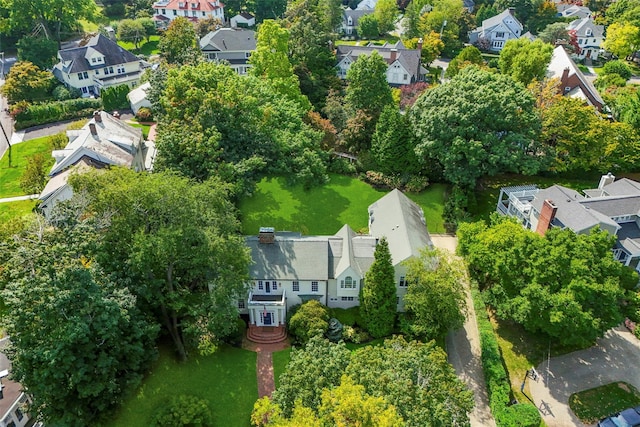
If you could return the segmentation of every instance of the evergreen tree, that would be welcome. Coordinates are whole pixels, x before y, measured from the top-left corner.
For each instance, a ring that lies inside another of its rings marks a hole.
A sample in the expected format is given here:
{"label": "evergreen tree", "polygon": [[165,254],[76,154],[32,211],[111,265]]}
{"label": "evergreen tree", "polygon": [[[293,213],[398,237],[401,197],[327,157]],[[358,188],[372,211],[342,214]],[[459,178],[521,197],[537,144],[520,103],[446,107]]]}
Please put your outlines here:
{"label": "evergreen tree", "polygon": [[417,166],[417,159],[414,150],[415,142],[412,136],[407,118],[394,106],[387,106],[383,111],[377,123],[375,131],[372,138],[371,153],[378,167],[379,171],[385,174],[393,174],[412,173],[416,172]]}
{"label": "evergreen tree", "polygon": [[379,242],[374,253],[374,261],[370,269],[366,274],[364,287],[361,291],[360,304],[360,312],[366,327],[370,334],[376,338],[383,337],[389,335],[393,330],[396,312],[396,298],[395,275],[387,240],[383,237]]}

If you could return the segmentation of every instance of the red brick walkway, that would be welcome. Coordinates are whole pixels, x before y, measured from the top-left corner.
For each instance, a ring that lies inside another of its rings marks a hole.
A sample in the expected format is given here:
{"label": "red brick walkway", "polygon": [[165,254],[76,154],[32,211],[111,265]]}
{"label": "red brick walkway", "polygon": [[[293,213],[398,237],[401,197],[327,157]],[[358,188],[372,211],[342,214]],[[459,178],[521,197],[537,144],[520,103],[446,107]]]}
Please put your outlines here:
{"label": "red brick walkway", "polygon": [[256,370],[258,387],[258,394],[259,398],[266,396],[271,396],[275,388],[272,355],[273,351],[279,351],[289,347],[290,345],[288,340],[280,343],[272,344],[260,344],[249,341],[245,336],[242,347],[245,349],[256,352],[257,356]]}

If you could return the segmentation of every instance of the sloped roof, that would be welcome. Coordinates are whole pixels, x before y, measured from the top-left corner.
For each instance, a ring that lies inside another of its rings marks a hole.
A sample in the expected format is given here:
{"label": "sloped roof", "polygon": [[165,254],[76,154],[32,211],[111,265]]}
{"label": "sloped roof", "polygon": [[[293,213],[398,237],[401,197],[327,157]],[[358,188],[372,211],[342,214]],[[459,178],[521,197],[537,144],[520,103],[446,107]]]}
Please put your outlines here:
{"label": "sloped roof", "polygon": [[343,18],[346,23],[349,16],[352,20],[352,26],[357,26],[360,18],[365,15],[373,14],[375,10],[369,9],[357,9],[353,10],[349,8],[345,9],[347,10],[343,10]]}
{"label": "sloped roof", "polygon": [[621,178],[603,187],[603,189],[606,195],[612,196],[631,195],[635,196],[640,194],[640,183],[626,178]]}
{"label": "sloped roof", "polygon": [[583,18],[591,16],[593,12],[587,7],[583,6],[562,4],[557,5],[557,9],[560,15],[564,17],[574,17]]}
{"label": "sloped roof", "polygon": [[569,77],[576,75],[581,84],[581,90],[587,90],[594,99],[602,105],[604,105],[604,101],[595,87],[584,75],[579,69],[561,44],[554,49],[551,60],[547,68],[547,72],[546,76],[549,78],[556,78],[561,79],[565,69],[569,70]]}
{"label": "sloped roof", "polygon": [[132,104],[136,104],[146,99],[147,97],[147,92],[151,87],[150,82],[147,82],[130,91],[127,95],[127,97]]}
{"label": "sloped roof", "polygon": [[396,188],[368,207],[370,234],[378,238],[386,237],[389,245],[394,266],[411,257],[419,255],[420,250],[426,247],[433,248],[422,209],[401,192]]}
{"label": "sloped roof", "polygon": [[207,51],[254,51],[256,48],[256,43],[255,32],[252,30],[227,28],[221,28],[204,36],[200,41],[200,49]]}
{"label": "sloped roof", "polygon": [[[170,0],[166,1],[159,1],[153,4],[153,8],[157,9],[178,10],[185,10],[208,11],[213,11],[223,6],[221,2],[219,7],[215,1],[199,0]],[[179,3],[183,3],[184,7],[180,7]],[[196,8],[192,7],[192,3],[196,5]]]}
{"label": "sloped roof", "polygon": [[482,28],[484,32],[490,32],[492,28],[502,24],[507,18],[511,18],[517,26],[515,28],[507,25],[510,30],[515,33],[517,29],[518,30],[522,30],[523,26],[512,13],[511,9],[506,9],[499,14],[482,21]]}
{"label": "sloped roof", "polygon": [[[575,20],[570,22],[567,28],[570,31],[575,30],[577,36],[582,37],[592,37],[596,38],[603,37],[604,33],[604,25],[596,25],[594,21],[588,17],[584,18]],[[587,36],[586,30],[591,28],[592,34]]]}
{"label": "sloped roof", "polygon": [[421,54],[419,50],[415,49],[406,49],[400,40],[394,44],[386,43],[382,46],[369,45],[365,46],[337,45],[337,55],[338,63],[348,56],[353,62],[361,55],[370,55],[373,51],[377,51],[389,66],[394,62],[391,59],[392,53],[392,49],[396,49],[396,60],[414,77],[419,70]]}
{"label": "sloped roof", "polygon": [[339,247],[340,251],[337,251],[338,246],[335,246],[335,251],[332,251],[334,259],[333,277],[336,277],[351,266],[362,276],[363,276],[373,262],[376,243],[376,238],[371,236],[358,236],[346,223],[336,234],[341,243]]}
{"label": "sloped roof", "polygon": [[[104,35],[98,33],[96,36],[92,37],[86,45],[68,49],[60,50],[58,54],[62,61],[54,66],[54,71],[58,68],[66,73],[73,73],[102,68],[106,66],[111,66],[140,61],[137,57]],[[104,63],[92,64],[85,57],[88,49],[93,49],[104,56]]]}
{"label": "sloped roof", "polygon": [[624,195],[622,196],[607,196],[587,198],[580,203],[586,208],[595,210],[600,213],[609,217],[616,217],[630,215],[638,215],[640,212],[640,195]]}

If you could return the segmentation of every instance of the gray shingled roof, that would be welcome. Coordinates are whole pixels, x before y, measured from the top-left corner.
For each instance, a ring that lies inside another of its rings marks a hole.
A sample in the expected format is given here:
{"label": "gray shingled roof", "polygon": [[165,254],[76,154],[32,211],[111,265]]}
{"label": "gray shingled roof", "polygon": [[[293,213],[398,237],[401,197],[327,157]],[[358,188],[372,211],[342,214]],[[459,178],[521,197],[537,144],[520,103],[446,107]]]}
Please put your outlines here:
{"label": "gray shingled roof", "polygon": [[603,196],[605,197],[588,198],[581,202],[581,203],[585,208],[592,209],[608,217],[616,217],[628,215],[638,215],[640,212],[640,195],[632,196],[625,195],[623,196]]}
{"label": "gray shingled roof", "polygon": [[200,41],[200,49],[207,51],[252,51],[256,49],[256,40],[254,30],[225,28],[221,28],[204,36]]}
{"label": "gray shingled roof", "polygon": [[618,244],[623,248],[629,253],[633,255],[640,252],[640,229],[635,222],[630,222],[621,224],[617,234],[618,240]]}
{"label": "gray shingled roof", "polygon": [[[604,25],[596,25],[594,21],[591,18],[587,17],[586,18],[578,19],[570,22],[567,28],[569,30],[575,30],[578,37],[597,37],[602,37],[604,33]],[[586,31],[589,28],[591,28],[593,34],[587,36]]]}
{"label": "gray shingled roof", "polygon": [[275,243],[265,244],[259,244],[257,236],[250,236],[246,238],[246,244],[250,249],[253,262],[250,267],[250,277],[283,280],[329,280],[329,245],[327,236],[316,236],[304,237],[299,235],[276,233]]}
{"label": "gray shingled roof", "polygon": [[378,238],[386,237],[388,242],[394,266],[413,256],[417,256],[421,250],[426,247],[433,248],[422,209],[399,190],[395,189],[368,207],[370,234]]}
{"label": "gray shingled roof", "polygon": [[640,183],[626,178],[621,179],[617,180],[610,184],[606,185],[603,189],[606,194],[611,196],[632,195],[640,195]]}
{"label": "gray shingled roof", "polygon": [[338,63],[348,56],[353,62],[361,55],[370,55],[374,50],[380,54],[387,64],[391,65],[391,49],[397,49],[396,60],[410,73],[412,77],[417,78],[417,74],[419,69],[421,55],[419,50],[415,49],[406,49],[402,43],[399,41],[394,44],[385,43],[383,46],[375,46],[371,45],[363,46],[337,45],[337,55]]}
{"label": "gray shingled roof", "polygon": [[[89,70],[139,61],[137,57],[128,51],[119,46],[113,41],[100,33],[90,39],[86,45],[69,49],[60,50],[59,55],[64,63],[71,62],[66,66],[61,67],[65,73],[73,73],[87,71]],[[95,64],[92,68],[90,63],[85,57],[86,52],[88,48],[92,48],[104,55],[104,63]]]}
{"label": "gray shingled roof", "polygon": [[[509,9],[506,9],[499,14],[482,21],[482,29],[486,32],[497,25],[501,25],[506,18],[510,17],[515,20],[519,24],[521,29],[522,27],[521,23],[513,15]],[[508,28],[515,33],[515,28]]]}
{"label": "gray shingled roof", "polygon": [[345,22],[347,22],[347,18],[350,17],[352,18],[352,26],[357,26],[360,18],[365,15],[373,14],[375,10],[369,9],[358,9],[354,10],[350,9],[347,9],[343,11],[343,18]]}
{"label": "gray shingled roof", "polygon": [[335,251],[331,250],[334,256],[332,277],[337,277],[346,269],[351,266],[362,276],[363,276],[373,262],[376,243],[376,238],[372,236],[358,236],[349,226],[345,224],[335,235],[340,239],[341,243],[339,247],[340,252],[338,252],[338,246],[335,246]]}

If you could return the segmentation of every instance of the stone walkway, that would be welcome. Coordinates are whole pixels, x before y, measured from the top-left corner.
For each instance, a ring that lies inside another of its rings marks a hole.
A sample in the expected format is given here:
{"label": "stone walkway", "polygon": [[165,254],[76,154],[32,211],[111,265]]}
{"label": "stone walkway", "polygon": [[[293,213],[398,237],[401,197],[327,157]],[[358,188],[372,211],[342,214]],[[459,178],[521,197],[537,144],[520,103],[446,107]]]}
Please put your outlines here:
{"label": "stone walkway", "polygon": [[288,339],[280,343],[272,344],[260,344],[249,341],[246,337],[243,340],[242,348],[256,352],[257,356],[256,369],[258,389],[258,397],[271,396],[275,388],[272,354],[273,352],[283,350],[290,347],[290,343]]}

